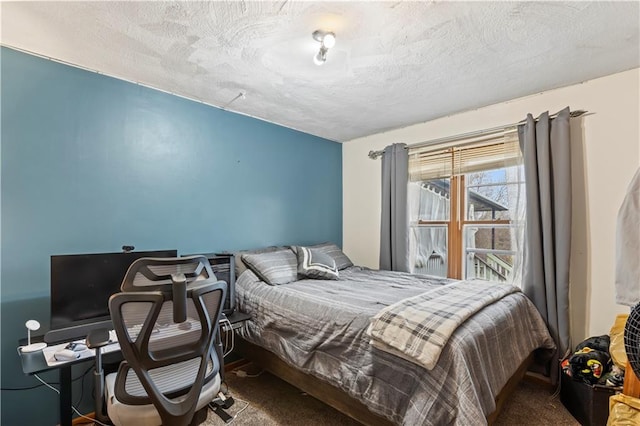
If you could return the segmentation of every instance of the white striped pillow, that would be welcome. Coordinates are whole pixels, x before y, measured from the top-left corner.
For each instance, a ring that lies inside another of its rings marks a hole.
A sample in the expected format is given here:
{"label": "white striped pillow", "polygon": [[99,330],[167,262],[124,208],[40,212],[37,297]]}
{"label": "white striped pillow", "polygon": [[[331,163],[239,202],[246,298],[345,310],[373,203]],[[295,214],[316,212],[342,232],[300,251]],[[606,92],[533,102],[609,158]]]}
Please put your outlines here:
{"label": "white striped pillow", "polygon": [[265,282],[270,285],[277,285],[286,284],[297,280],[297,260],[296,256],[292,250],[288,248],[278,251],[255,254],[242,254],[242,261],[259,277]]}
{"label": "white striped pillow", "polygon": [[305,278],[332,280],[339,280],[339,275],[335,260],[330,256],[319,250],[305,247],[298,246],[294,248],[297,254],[297,273]]}

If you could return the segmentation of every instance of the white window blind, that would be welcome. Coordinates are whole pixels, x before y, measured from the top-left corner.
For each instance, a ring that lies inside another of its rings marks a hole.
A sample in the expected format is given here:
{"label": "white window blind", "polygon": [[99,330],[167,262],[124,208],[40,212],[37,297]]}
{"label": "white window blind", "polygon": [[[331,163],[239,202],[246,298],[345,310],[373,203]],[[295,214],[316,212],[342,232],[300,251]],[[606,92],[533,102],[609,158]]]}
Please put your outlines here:
{"label": "white window blind", "polygon": [[410,181],[421,181],[449,177],[456,175],[516,165],[521,162],[521,155],[516,127],[449,143],[445,145],[428,146],[409,148],[409,175]]}

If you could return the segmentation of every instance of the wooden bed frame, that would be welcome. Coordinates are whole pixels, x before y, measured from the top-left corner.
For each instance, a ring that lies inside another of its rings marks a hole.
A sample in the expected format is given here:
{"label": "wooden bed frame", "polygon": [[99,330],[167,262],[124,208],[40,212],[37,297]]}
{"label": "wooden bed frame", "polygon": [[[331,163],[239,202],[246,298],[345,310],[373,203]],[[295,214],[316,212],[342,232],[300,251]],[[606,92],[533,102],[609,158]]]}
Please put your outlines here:
{"label": "wooden bed frame", "polygon": [[[286,363],[270,351],[246,341],[240,337],[236,335],[235,349],[241,356],[299,389],[363,424],[373,426],[387,426],[394,425],[391,421],[371,412],[364,404],[332,385],[314,376],[302,372]],[[518,385],[533,360],[532,352],[522,363],[504,386],[496,398],[496,410],[487,416],[487,420],[490,425],[495,422],[505,402]]]}

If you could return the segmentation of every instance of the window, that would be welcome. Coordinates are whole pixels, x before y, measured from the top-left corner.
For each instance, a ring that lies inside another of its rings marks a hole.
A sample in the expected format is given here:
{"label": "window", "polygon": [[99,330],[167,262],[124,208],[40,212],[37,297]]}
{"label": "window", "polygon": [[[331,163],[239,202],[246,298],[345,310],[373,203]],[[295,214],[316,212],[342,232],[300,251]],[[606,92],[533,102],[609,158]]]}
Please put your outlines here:
{"label": "window", "polygon": [[494,281],[512,282],[518,280],[522,254],[524,199],[524,175],[516,132],[511,132],[484,137],[480,140],[468,141],[463,145],[411,149],[409,162],[410,260],[411,272],[461,279],[479,278]]}

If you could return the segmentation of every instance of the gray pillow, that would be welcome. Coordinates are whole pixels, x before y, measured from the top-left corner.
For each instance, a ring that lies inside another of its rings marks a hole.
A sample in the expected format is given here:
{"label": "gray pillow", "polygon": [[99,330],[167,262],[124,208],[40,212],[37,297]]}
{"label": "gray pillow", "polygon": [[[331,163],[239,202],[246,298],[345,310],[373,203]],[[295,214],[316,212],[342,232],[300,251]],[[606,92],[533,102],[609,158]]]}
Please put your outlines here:
{"label": "gray pillow", "polygon": [[261,253],[278,251],[288,249],[284,246],[270,246],[264,248],[249,250],[245,250],[234,252],[235,262],[235,273],[236,279],[239,278],[242,273],[248,269],[247,265],[242,261],[242,255],[247,254],[259,254]]}
{"label": "gray pillow", "polygon": [[351,261],[342,251],[336,244],[330,243],[326,243],[318,244],[310,247],[328,255],[333,258],[336,264],[337,269],[341,270],[354,265]]}
{"label": "gray pillow", "polygon": [[333,258],[317,249],[305,247],[297,246],[293,248],[297,255],[297,274],[307,278],[331,280],[338,280],[339,276],[335,261]]}
{"label": "gray pillow", "polygon": [[244,254],[241,256],[244,263],[265,282],[270,285],[277,285],[286,284],[297,280],[297,257],[290,248],[282,250],[257,254]]}

